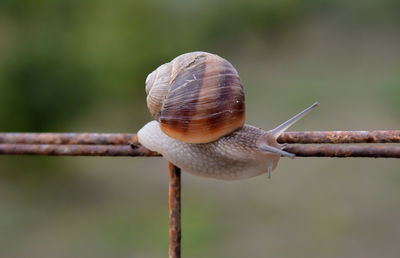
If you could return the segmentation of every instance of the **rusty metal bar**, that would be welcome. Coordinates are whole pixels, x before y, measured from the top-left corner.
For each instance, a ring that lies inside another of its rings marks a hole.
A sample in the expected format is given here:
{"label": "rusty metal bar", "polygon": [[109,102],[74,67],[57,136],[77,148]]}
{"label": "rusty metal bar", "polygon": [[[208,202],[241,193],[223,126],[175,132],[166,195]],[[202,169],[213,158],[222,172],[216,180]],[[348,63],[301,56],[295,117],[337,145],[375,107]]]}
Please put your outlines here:
{"label": "rusty metal bar", "polygon": [[169,164],[169,258],[181,258],[181,170],[177,167],[170,163]]}
{"label": "rusty metal bar", "polygon": [[137,138],[136,134],[123,134],[101,133],[0,133],[0,143],[19,144],[73,144],[82,145],[80,144],[89,145],[127,145],[131,143],[137,144]]}
{"label": "rusty metal bar", "polygon": [[0,154],[9,155],[38,155],[61,156],[160,156],[160,154],[151,151],[141,146],[133,148],[128,145],[125,146],[121,145],[116,146],[112,145],[78,145],[38,144],[0,144]]}
{"label": "rusty metal bar", "polygon": [[[155,156],[161,156],[160,154],[151,151],[139,145],[132,149],[129,145],[125,146],[101,145],[65,145],[15,144],[0,144],[0,155],[38,155],[61,156],[146,156],[150,157]],[[384,158],[400,158],[400,147],[396,146],[374,146],[370,145],[364,146],[334,145],[287,145],[283,150],[293,153],[299,157],[361,157]]]}
{"label": "rusty metal bar", "polygon": [[394,146],[368,146],[334,145],[287,145],[284,149],[285,151],[293,153],[298,157],[340,157],[344,158],[349,157],[361,157],[384,158],[400,158],[400,147]]}
{"label": "rusty metal bar", "polygon": [[288,132],[284,133],[278,138],[278,142],[282,143],[299,144],[334,144],[357,143],[400,143],[400,130],[376,130],[374,131],[317,131],[295,132]]}
{"label": "rusty metal bar", "polygon": [[[63,144],[108,145],[127,145],[131,143],[137,144],[137,138],[136,134],[84,133],[0,133],[0,143],[19,144]],[[287,132],[282,134],[278,139],[278,143],[303,144],[312,144],[327,143],[331,144],[354,143],[400,143],[400,130],[377,130],[373,131],[320,131],[298,132]]]}

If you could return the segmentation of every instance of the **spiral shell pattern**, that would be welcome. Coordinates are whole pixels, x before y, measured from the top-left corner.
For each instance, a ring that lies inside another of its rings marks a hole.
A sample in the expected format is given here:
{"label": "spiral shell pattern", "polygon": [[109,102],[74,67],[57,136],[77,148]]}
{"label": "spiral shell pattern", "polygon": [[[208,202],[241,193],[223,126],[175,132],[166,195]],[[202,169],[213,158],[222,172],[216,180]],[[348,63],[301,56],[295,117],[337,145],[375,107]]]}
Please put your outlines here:
{"label": "spiral shell pattern", "polygon": [[238,74],[234,67],[226,60],[216,55],[203,52],[193,52],[178,56],[169,63],[164,64],[148,75],[146,81],[147,103],[151,114],[160,124],[161,130],[169,136],[178,140],[189,143],[205,143],[214,141],[242,127],[245,120],[245,99],[242,85]]}

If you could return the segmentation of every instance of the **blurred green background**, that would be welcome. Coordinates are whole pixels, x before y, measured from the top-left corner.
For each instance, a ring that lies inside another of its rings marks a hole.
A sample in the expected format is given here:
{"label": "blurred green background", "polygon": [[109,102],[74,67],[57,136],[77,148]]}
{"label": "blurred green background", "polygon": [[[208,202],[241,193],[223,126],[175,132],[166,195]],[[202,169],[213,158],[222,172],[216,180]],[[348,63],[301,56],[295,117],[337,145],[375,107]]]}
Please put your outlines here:
{"label": "blurred green background", "polygon": [[[150,119],[145,103],[144,80],[149,72],[182,53],[199,50],[215,53],[229,60],[238,70],[245,88],[248,123],[267,129],[272,128],[315,101],[320,101],[321,107],[295,126],[292,130],[331,130],[400,129],[400,2],[396,0],[340,1],[335,0],[281,1],[142,1],[0,0],[0,132],[135,132]],[[183,238],[182,252],[184,257],[398,257],[400,250],[400,164],[398,160],[368,159],[298,158],[294,160],[282,159],[271,180],[264,176],[236,182],[217,181],[183,174],[182,212]],[[0,257],[166,257],[168,250],[168,183],[167,162],[161,158],[30,157],[22,156],[0,156]]]}

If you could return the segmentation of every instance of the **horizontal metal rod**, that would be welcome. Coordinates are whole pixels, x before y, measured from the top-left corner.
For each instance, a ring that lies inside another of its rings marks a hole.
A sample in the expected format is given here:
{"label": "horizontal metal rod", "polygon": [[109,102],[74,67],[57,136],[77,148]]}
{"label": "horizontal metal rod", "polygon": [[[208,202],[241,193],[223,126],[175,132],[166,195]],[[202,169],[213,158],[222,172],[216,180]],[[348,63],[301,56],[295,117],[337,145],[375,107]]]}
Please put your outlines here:
{"label": "horizontal metal rod", "polygon": [[373,131],[316,131],[294,132],[288,132],[284,133],[278,138],[278,142],[282,143],[299,144],[336,144],[359,143],[400,143],[400,130],[375,130]]}
{"label": "horizontal metal rod", "polygon": [[131,143],[137,144],[137,138],[136,134],[98,133],[0,133],[0,144],[6,144],[4,143],[15,144],[61,144],[94,145],[127,145]]}
{"label": "horizontal metal rod", "polygon": [[76,145],[68,144],[70,145],[46,144],[0,144],[0,154],[7,155],[38,155],[61,156],[150,156],[160,156],[160,154],[151,151],[141,146],[133,148],[128,145],[123,146],[121,145]]}
{"label": "horizontal metal rod", "polygon": [[[39,155],[62,156],[160,156],[160,154],[151,151],[139,145],[134,148],[127,146],[99,145],[59,145],[55,144],[51,145],[25,144],[0,144],[0,155]],[[385,158],[400,158],[400,147],[394,146],[373,146],[369,145],[363,146],[329,145],[287,145],[284,149],[285,151],[293,153],[299,157],[362,157]]]}
{"label": "horizontal metal rod", "polygon": [[[0,133],[0,143],[19,144],[80,144],[103,145],[127,145],[131,143],[137,144],[137,138],[136,134],[84,133]],[[400,130],[378,130],[374,131],[318,131],[296,132],[287,132],[282,134],[278,139],[278,143],[303,144],[312,144],[327,143],[331,144],[354,143],[400,143]]]}
{"label": "horizontal metal rod", "polygon": [[298,157],[338,157],[342,158],[351,157],[358,157],[381,158],[400,158],[400,147],[394,146],[370,146],[372,145],[365,146],[343,145],[287,145],[284,149],[285,151],[293,153]]}

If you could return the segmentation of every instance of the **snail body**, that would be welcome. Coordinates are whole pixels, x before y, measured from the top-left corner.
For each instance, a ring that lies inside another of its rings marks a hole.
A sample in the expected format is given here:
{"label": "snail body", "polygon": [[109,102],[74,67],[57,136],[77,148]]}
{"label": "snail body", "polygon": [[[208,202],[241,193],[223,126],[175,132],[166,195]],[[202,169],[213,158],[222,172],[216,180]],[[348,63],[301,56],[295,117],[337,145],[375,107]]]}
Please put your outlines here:
{"label": "snail body", "polygon": [[[193,174],[205,177],[227,180],[233,180],[249,178],[270,171],[275,168],[281,155],[263,152],[255,148],[257,141],[263,141],[268,142],[268,135],[265,131],[249,125],[244,125],[241,129],[210,143],[199,144],[185,143],[170,137],[161,130],[158,121],[151,121],[142,128],[138,133],[139,140],[145,147],[162,154],[166,159],[182,169]],[[270,142],[279,148],[277,143],[270,139]]]}
{"label": "snail body", "polygon": [[219,56],[203,52],[193,52],[179,56],[170,62],[161,66],[150,74],[146,80],[147,103],[151,114],[155,120],[148,123],[138,131],[138,142],[149,149],[160,153],[168,160],[185,171],[200,176],[226,180],[233,180],[244,179],[266,173],[270,176],[272,170],[275,169],[281,156],[294,157],[294,154],[283,151],[277,141],[279,135],[319,104],[316,103],[271,131],[266,131],[244,123],[245,109],[243,88],[237,72],[229,62]]}

